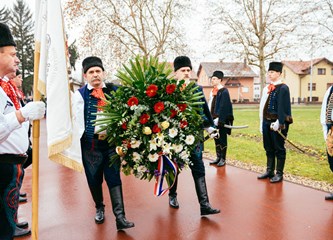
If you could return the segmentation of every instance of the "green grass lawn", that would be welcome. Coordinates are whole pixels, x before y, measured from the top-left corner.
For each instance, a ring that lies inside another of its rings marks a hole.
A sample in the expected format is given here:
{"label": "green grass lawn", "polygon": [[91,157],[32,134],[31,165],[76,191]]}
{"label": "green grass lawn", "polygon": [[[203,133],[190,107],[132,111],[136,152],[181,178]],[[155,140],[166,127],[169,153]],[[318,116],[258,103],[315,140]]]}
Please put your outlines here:
{"label": "green grass lawn", "polygon": [[[294,123],[289,126],[288,139],[298,146],[305,150],[309,154],[304,154],[297,150],[289,144],[286,144],[287,148],[287,156],[285,168],[285,172],[298,176],[306,177],[314,180],[327,182],[333,184],[333,176],[329,168],[327,161],[325,146],[320,119],[320,110],[321,106],[297,106],[292,105],[292,112]],[[245,108],[234,105],[234,116],[235,118],[234,125],[248,125],[249,127],[245,129],[237,129],[233,130],[231,136],[228,137],[228,146],[227,159],[233,159],[259,166],[266,166],[266,157],[262,142],[262,137],[259,131],[259,115],[258,106],[253,106]],[[214,155],[215,151],[215,146],[213,140],[208,140],[205,144],[205,149]]]}

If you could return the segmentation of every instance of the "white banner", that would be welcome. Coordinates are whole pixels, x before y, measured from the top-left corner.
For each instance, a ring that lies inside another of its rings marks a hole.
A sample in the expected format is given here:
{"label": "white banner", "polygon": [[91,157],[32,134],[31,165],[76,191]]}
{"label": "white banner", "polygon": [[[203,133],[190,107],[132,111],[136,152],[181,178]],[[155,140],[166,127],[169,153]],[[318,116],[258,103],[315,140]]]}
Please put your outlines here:
{"label": "white banner", "polygon": [[47,98],[47,123],[48,155],[50,159],[63,165],[78,171],[82,171],[83,167],[81,157],[80,138],[74,129],[71,102],[71,94],[68,73],[68,51],[64,27],[61,5],[60,0],[42,0],[39,7],[38,20],[36,27],[36,50],[40,52],[38,89]]}

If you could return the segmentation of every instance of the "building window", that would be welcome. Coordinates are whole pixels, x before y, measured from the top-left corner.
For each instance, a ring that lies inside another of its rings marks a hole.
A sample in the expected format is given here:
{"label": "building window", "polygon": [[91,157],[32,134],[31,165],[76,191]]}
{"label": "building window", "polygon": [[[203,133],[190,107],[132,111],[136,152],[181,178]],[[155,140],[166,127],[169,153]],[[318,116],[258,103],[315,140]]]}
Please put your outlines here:
{"label": "building window", "polygon": [[244,93],[248,93],[249,91],[249,87],[242,87],[242,92]]}
{"label": "building window", "polygon": [[[316,91],[316,83],[312,83],[312,91]],[[308,83],[308,91],[310,91],[310,83]]]}
{"label": "building window", "polygon": [[331,75],[333,75],[333,68],[331,68]]}
{"label": "building window", "polygon": [[318,75],[326,75],[326,69],[324,68],[318,68]]}

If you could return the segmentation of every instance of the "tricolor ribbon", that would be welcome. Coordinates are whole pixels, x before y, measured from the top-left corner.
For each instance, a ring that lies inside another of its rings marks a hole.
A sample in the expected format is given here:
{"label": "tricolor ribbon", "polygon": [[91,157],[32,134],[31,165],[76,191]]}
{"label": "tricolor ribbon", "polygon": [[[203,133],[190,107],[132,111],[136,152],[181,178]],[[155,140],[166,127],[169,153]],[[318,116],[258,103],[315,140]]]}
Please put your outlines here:
{"label": "tricolor ribbon", "polygon": [[[162,156],[159,156],[157,169],[158,173],[158,175],[156,178],[156,180],[154,190],[154,195],[157,196],[162,196],[174,185],[177,175],[178,171],[178,167],[176,163],[171,160],[166,156],[164,155],[160,155]],[[164,177],[166,173],[165,168],[166,170],[166,166],[170,166],[171,167],[175,177],[173,182],[169,188],[163,189],[163,185]]]}

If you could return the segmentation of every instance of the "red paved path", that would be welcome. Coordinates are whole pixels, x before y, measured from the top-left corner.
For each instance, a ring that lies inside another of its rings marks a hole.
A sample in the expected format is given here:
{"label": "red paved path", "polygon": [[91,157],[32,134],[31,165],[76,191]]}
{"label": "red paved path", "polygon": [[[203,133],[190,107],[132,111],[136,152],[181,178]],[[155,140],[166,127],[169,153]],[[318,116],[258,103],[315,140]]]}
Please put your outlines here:
{"label": "red paved path", "polygon": [[[95,209],[86,182],[84,174],[78,173],[61,166],[47,159],[45,141],[45,122],[41,121],[40,173],[39,222],[39,240],[109,240],[113,239],[126,240],[176,239],[205,240],[225,239],[230,240],[293,240],[297,239],[308,240],[333,240],[333,202],[324,201],[324,197],[327,193],[298,185],[285,181],[279,184],[271,184],[267,181],[260,181],[256,179],[257,173],[230,166],[219,168],[211,167],[206,160],[206,177],[210,200],[213,206],[221,209],[221,214],[201,218],[192,178],[189,170],[184,172],[180,175],[179,188],[179,197],[180,209],[176,210],[168,207],[168,196],[153,197],[153,182],[142,181],[130,176],[122,176],[127,220],[135,221],[135,228],[117,232],[110,204],[110,200],[105,184],[104,190],[106,209],[106,219],[104,224],[98,225],[94,223]],[[26,172],[23,188],[28,194],[28,203],[20,205],[19,212],[19,219],[31,221],[31,167]],[[16,238],[26,240],[32,237]]]}

